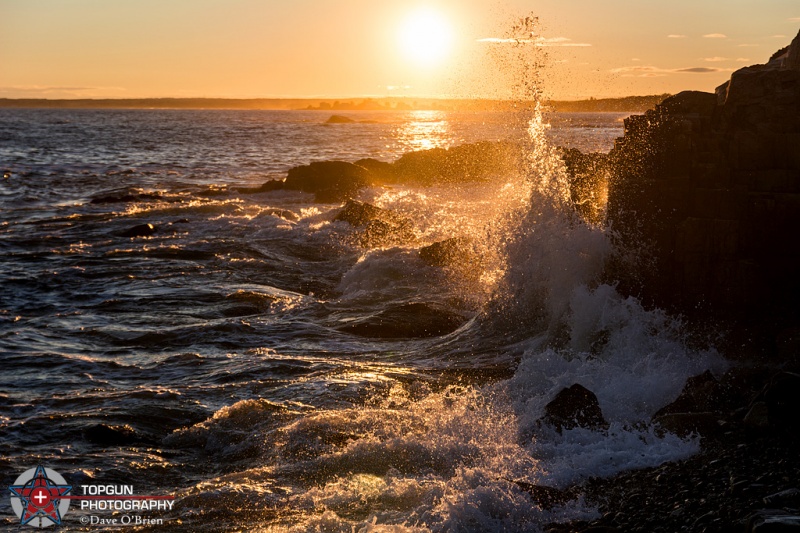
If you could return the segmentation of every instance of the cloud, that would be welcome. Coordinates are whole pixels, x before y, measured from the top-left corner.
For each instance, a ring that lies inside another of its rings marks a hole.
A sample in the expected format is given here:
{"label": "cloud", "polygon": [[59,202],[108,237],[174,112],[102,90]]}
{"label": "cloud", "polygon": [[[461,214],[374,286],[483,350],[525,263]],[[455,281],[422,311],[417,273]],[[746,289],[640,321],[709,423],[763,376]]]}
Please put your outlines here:
{"label": "cloud", "polygon": [[786,19],[790,22],[800,22],[800,17],[791,17],[793,18]]}
{"label": "cloud", "polygon": [[704,61],[709,62],[719,62],[728,61],[731,59],[724,57],[715,56],[715,57],[700,58]]}
{"label": "cloud", "polygon": [[758,47],[763,45],[755,44],[739,44],[738,47]]}
{"label": "cloud", "polygon": [[667,38],[674,39],[682,39],[687,38],[687,35],[679,34],[671,34],[667,35]]}
{"label": "cloud", "polygon": [[719,33],[710,33],[712,34],[707,34],[703,35],[704,38],[717,39],[726,39],[727,35]]}
{"label": "cloud", "polygon": [[574,43],[571,39],[564,37],[559,37],[547,38],[539,36],[535,38],[525,39],[490,37],[478,39],[476,42],[496,44],[532,44],[539,47],[589,47],[593,45],[586,43]]}
{"label": "cloud", "polygon": [[733,71],[729,69],[705,67],[694,67],[671,69],[666,69],[653,66],[642,66],[636,65],[616,68],[609,71],[613,73],[620,74],[624,77],[662,77],[669,74],[682,73],[698,73],[698,74]]}
{"label": "cloud", "polygon": [[777,35],[772,35],[771,38],[778,38],[782,39],[787,38],[787,36],[782,34],[775,34]]}
{"label": "cloud", "polygon": [[738,62],[748,62],[752,60],[748,58],[747,58],[740,57],[735,60]]}
{"label": "cloud", "polygon": [[703,67],[693,67],[689,68],[675,69],[674,72],[685,73],[710,73],[717,72],[730,71],[730,69],[726,69]]}

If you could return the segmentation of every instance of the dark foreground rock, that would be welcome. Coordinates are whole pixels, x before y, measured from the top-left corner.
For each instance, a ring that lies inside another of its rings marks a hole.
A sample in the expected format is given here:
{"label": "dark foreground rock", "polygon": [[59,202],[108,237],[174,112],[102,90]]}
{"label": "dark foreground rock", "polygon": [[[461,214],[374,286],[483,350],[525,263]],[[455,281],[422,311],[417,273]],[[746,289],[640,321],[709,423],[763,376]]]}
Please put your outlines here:
{"label": "dark foreground rock", "polygon": [[618,281],[621,292],[638,296],[648,303],[690,315],[752,323],[760,322],[793,323],[800,317],[800,248],[792,245],[800,231],[800,68],[795,59],[800,52],[800,33],[788,49],[766,64],[738,70],[716,93],[682,92],[643,114],[626,119],[625,134],[610,153],[608,220],[616,237],[617,253],[609,264],[608,279]]}
{"label": "dark foreground rock", "polygon": [[563,430],[578,427],[593,429],[600,429],[607,428],[608,424],[604,418],[596,396],[593,392],[579,384],[575,384],[567,388],[562,389],[545,408],[545,415],[540,421],[556,428],[559,432]]}

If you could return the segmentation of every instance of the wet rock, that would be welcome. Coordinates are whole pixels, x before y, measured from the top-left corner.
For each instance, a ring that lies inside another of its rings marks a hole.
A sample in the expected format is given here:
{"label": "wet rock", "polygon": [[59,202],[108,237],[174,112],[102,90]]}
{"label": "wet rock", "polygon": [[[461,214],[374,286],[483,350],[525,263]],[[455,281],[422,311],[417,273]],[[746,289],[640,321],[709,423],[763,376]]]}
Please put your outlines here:
{"label": "wet rock", "polygon": [[764,504],[773,508],[800,508],[800,489],[796,488],[790,488],[777,493],[772,494],[765,497],[763,499]]}
{"label": "wet rock", "polygon": [[344,201],[353,197],[362,189],[375,184],[377,179],[365,168],[344,161],[322,161],[290,169],[283,186],[286,190],[297,190],[315,194],[315,201],[327,203]]}
{"label": "wet rock", "polygon": [[678,398],[671,403],[657,411],[653,418],[676,413],[698,413],[718,410],[723,394],[720,384],[710,371],[706,371],[702,374],[688,378]]}
{"label": "wet rock", "polygon": [[270,192],[283,189],[285,184],[284,180],[270,180],[258,187],[249,187],[251,188],[242,187],[236,188],[237,192],[244,194],[255,194],[259,193]]}
{"label": "wet rock", "polygon": [[118,234],[123,237],[130,237],[128,238],[150,236],[157,232],[157,227],[150,223],[145,223],[134,226]]}
{"label": "wet rock", "polygon": [[607,280],[617,282],[619,291],[654,306],[677,311],[691,317],[735,322],[739,325],[760,325],[798,318],[796,303],[800,297],[800,256],[788,245],[800,231],[800,87],[800,71],[790,58],[800,55],[800,33],[791,46],[768,63],[739,69],[714,95],[684,91],[641,115],[626,118],[624,135],[610,153],[607,221],[614,230],[615,252],[608,263]]}
{"label": "wet rock", "polygon": [[441,267],[459,265],[471,265],[476,263],[478,259],[473,249],[471,239],[464,237],[456,237],[436,242],[430,245],[420,248],[419,253],[421,260],[430,266]]}
{"label": "wet rock", "polygon": [[545,406],[545,415],[540,421],[555,427],[558,431],[579,427],[593,429],[600,429],[607,428],[608,424],[604,418],[597,397],[593,392],[579,384],[575,384],[570,387],[561,390],[552,401]]}
{"label": "wet rock", "polygon": [[394,212],[377,207],[370,204],[353,200],[349,200],[333,220],[346,222],[354,227],[363,229],[357,238],[362,246],[380,246],[401,244],[414,239],[413,225],[410,220]]}
{"label": "wet rock", "polygon": [[355,164],[369,170],[381,183],[392,183],[396,181],[396,174],[395,167],[390,163],[377,160],[373,158],[365,158],[356,161]]}
{"label": "wet rock", "polygon": [[769,533],[800,532],[800,515],[780,510],[764,509],[756,512],[749,517],[745,531],[748,533]]}
{"label": "wet rock", "polygon": [[570,195],[576,210],[587,222],[596,223],[602,223],[605,211],[606,200],[605,195],[608,183],[608,155],[600,153],[589,153],[585,154],[576,149],[559,148],[560,154],[565,164],[569,181]]}
{"label": "wet rock", "polygon": [[796,414],[800,411],[800,375],[792,372],[781,372],[772,378],[764,393],[764,400],[768,409],[770,423],[782,429],[795,431],[800,429],[800,422]]}
{"label": "wet rock", "polygon": [[653,422],[665,430],[682,437],[692,434],[698,434],[704,436],[710,436],[715,435],[721,432],[723,428],[719,422],[718,416],[712,412],[690,412],[688,413],[672,413],[659,415],[653,418]]}
{"label": "wet rock", "polygon": [[465,322],[465,318],[461,315],[432,304],[416,302],[390,308],[373,316],[358,320],[338,328],[340,331],[363,337],[378,338],[428,338],[440,336],[453,332]]}
{"label": "wet rock", "polygon": [[116,193],[95,197],[91,199],[90,204],[128,203],[132,202],[151,201],[162,200],[162,195],[158,193],[148,193],[132,191],[121,191]]}
{"label": "wet rock", "polygon": [[752,429],[764,429],[768,428],[770,424],[769,419],[769,408],[765,402],[755,402],[747,412],[743,420],[744,425]]}
{"label": "wet rock", "polygon": [[397,182],[421,185],[427,185],[476,181],[484,181],[496,176],[519,171],[522,161],[519,148],[509,143],[484,141],[476,143],[460,145],[449,149],[437,148],[405,154],[392,164]]}
{"label": "wet rock", "polygon": [[333,115],[327,119],[325,123],[328,124],[347,124],[357,122],[353,119],[342,115]]}

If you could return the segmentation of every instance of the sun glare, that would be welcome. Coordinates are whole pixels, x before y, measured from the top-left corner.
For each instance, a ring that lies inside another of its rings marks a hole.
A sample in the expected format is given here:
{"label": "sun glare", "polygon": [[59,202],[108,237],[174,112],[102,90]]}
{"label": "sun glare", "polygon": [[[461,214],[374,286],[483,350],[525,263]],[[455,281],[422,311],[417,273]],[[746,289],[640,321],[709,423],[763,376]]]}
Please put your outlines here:
{"label": "sun glare", "polygon": [[399,34],[399,45],[404,56],[418,66],[434,66],[442,62],[449,54],[453,38],[452,30],[450,24],[439,12],[429,9],[423,9],[411,13],[402,23]]}

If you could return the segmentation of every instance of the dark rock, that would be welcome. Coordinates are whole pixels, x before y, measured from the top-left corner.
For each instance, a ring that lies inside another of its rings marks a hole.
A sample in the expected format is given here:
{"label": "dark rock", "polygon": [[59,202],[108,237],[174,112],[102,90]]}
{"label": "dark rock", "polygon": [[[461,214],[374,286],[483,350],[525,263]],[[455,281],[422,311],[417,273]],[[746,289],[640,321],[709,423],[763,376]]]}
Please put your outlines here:
{"label": "dark rock", "polygon": [[745,531],[748,533],[772,533],[795,532],[800,532],[800,515],[780,510],[764,509],[756,512],[749,517]]}
{"label": "dark rock", "polygon": [[355,120],[345,116],[339,115],[333,115],[324,123],[329,124],[344,124],[355,123]]}
{"label": "dark rock", "polygon": [[617,282],[620,293],[639,297],[645,304],[673,310],[689,316],[752,325],[784,320],[790,324],[800,319],[800,310],[795,303],[800,299],[800,253],[786,243],[793,242],[800,231],[800,77],[800,69],[791,58],[800,57],[800,33],[788,50],[764,65],[749,66],[733,73],[729,82],[717,89],[716,95],[683,91],[642,115],[631,115],[625,122],[625,134],[610,152],[607,217],[616,249],[606,268],[606,281]]}
{"label": "dark rock", "polygon": [[585,154],[576,149],[570,149],[560,148],[560,153],[565,164],[569,181],[571,199],[576,209],[587,222],[598,224],[603,222],[606,201],[605,194],[608,183],[608,155],[600,153],[591,153]]}
{"label": "dark rock", "polygon": [[393,165],[396,182],[421,185],[431,185],[441,183],[452,183],[476,181],[484,181],[496,176],[512,172],[518,172],[522,163],[521,153],[518,147],[509,143],[483,142],[462,145],[448,149],[438,148],[404,154]]}
{"label": "dark rock", "polygon": [[752,429],[765,429],[770,426],[769,415],[769,408],[765,402],[755,402],[747,412],[743,420],[744,425]]}
{"label": "dark rock", "polygon": [[132,227],[120,233],[120,236],[129,238],[138,237],[150,236],[154,234],[157,230],[156,226],[150,223],[140,224]]}
{"label": "dark rock", "polygon": [[363,337],[378,338],[427,338],[440,336],[453,332],[463,324],[466,319],[461,315],[441,308],[432,304],[420,303],[409,303],[403,305],[392,307],[373,316],[351,322],[339,328],[340,331]]}
{"label": "dark rock", "polygon": [[709,412],[696,412],[682,413],[678,412],[659,415],[653,417],[653,422],[665,430],[682,437],[692,434],[698,434],[704,436],[712,436],[720,433],[723,428],[719,422],[719,418],[715,413]]}
{"label": "dark rock", "polygon": [[770,423],[781,429],[795,431],[800,429],[800,420],[797,415],[800,410],[800,374],[789,372],[781,372],[772,378],[764,394],[764,400],[768,409]]}
{"label": "dark rock", "polygon": [[158,193],[149,193],[133,191],[122,191],[116,193],[95,197],[91,199],[90,204],[97,204],[124,203],[147,201],[153,201],[162,200],[162,195]]}
{"label": "dark rock", "polygon": [[767,496],[763,498],[764,504],[773,508],[800,508],[800,489],[796,488],[790,488]]}
{"label": "dark rock", "polygon": [[359,243],[363,246],[382,246],[405,243],[414,239],[413,225],[410,220],[394,212],[377,207],[370,204],[353,200],[348,200],[344,207],[333,220],[346,222],[357,228],[363,228],[358,237]]}
{"label": "dark rock", "polygon": [[473,249],[472,242],[469,238],[463,237],[456,237],[436,242],[430,245],[420,248],[419,253],[421,259],[428,265],[440,267],[456,265],[471,265],[476,263],[478,259]]}
{"label": "dark rock", "polygon": [[579,384],[575,384],[570,387],[561,390],[552,401],[545,406],[545,415],[541,420],[541,422],[551,425],[559,431],[579,427],[593,429],[602,429],[607,428],[608,424],[604,418],[596,396],[593,392]]}
{"label": "dark rock", "polygon": [[270,180],[258,187],[252,187],[248,188],[244,187],[236,188],[237,192],[244,194],[254,194],[259,193],[270,192],[283,189],[285,184],[284,180]]}
{"label": "dark rock", "polygon": [[674,401],[656,412],[653,418],[669,414],[678,413],[698,413],[718,410],[721,406],[720,403],[722,399],[723,392],[720,384],[710,371],[706,371],[702,374],[688,378],[678,398]]}
{"label": "dark rock", "polygon": [[350,163],[339,161],[322,161],[290,169],[283,186],[286,190],[297,190],[315,194],[315,201],[328,203],[344,201],[356,195],[361,189],[375,184],[377,179],[365,168]]}
{"label": "dark rock", "polygon": [[365,168],[371,172],[376,179],[382,183],[392,183],[397,181],[395,167],[390,163],[377,160],[373,158],[365,158],[356,161],[354,164]]}

